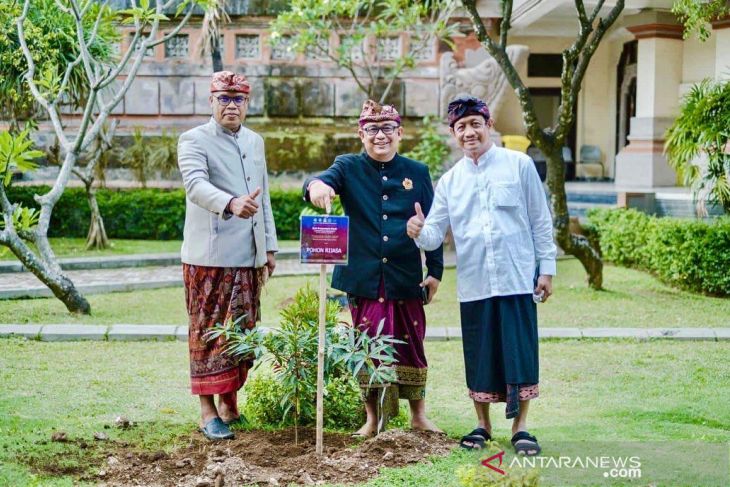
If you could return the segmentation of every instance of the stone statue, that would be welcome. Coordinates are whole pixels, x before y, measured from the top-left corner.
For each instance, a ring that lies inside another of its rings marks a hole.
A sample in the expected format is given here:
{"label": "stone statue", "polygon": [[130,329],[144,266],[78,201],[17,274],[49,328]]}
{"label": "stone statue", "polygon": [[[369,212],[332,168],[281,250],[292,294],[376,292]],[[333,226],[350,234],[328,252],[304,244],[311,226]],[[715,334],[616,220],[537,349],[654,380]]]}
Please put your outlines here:
{"label": "stone statue", "polygon": [[[440,63],[440,115],[445,118],[448,103],[458,95],[467,94],[480,98],[486,102],[493,116],[497,116],[504,94],[509,87],[507,79],[496,60],[490,56],[480,63],[472,67],[459,67],[450,51],[442,55]],[[523,45],[511,45],[506,48],[508,57],[519,73],[524,72],[528,54],[528,47]]]}

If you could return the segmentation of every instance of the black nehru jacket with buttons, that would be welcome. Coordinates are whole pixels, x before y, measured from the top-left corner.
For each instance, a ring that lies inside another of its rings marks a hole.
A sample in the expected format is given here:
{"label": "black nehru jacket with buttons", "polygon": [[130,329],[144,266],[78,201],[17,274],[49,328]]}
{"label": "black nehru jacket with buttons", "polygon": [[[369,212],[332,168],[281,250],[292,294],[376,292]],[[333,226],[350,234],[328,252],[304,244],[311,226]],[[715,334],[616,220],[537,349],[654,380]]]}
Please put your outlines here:
{"label": "black nehru jacket with buttons", "polygon": [[[340,197],[345,213],[350,217],[349,260],[348,266],[335,266],[332,282],[332,287],[353,295],[376,300],[381,277],[384,282],[386,299],[420,298],[421,294],[420,284],[423,279],[420,251],[406,232],[407,221],[415,214],[414,203],[419,202],[424,213],[428,213],[432,203],[434,192],[427,165],[396,154],[391,161],[385,163],[374,160],[363,152],[338,156],[330,168],[318,175],[306,180],[303,188],[305,201],[309,201],[308,186],[314,179],[318,179],[333,188]],[[427,274],[440,280],[443,272],[443,251],[441,247],[431,252],[425,252]]]}

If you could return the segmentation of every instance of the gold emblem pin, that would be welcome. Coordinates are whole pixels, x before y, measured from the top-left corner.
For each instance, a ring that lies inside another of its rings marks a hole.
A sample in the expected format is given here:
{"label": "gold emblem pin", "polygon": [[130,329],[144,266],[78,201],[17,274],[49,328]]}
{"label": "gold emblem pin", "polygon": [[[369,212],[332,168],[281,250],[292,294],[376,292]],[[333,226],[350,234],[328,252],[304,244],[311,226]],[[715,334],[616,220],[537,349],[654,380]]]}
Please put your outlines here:
{"label": "gold emblem pin", "polygon": [[413,187],[413,182],[409,178],[405,178],[402,183],[404,188],[407,190],[411,190]]}

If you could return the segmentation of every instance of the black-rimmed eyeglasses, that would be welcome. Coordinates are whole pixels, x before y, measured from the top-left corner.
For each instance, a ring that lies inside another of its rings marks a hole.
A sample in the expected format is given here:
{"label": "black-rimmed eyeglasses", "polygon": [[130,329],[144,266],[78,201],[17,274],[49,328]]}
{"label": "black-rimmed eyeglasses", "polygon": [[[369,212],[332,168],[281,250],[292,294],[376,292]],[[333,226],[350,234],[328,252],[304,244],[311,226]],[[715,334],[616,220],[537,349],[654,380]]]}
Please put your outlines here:
{"label": "black-rimmed eyeglasses", "polygon": [[362,129],[368,136],[373,137],[377,135],[380,130],[385,135],[392,135],[399,126],[400,125],[386,125],[384,126],[374,126],[366,127]]}
{"label": "black-rimmed eyeglasses", "polygon": [[236,106],[240,106],[249,100],[249,97],[239,96],[232,97],[225,95],[216,96],[212,96],[217,99],[219,103],[223,106],[228,106],[232,101]]}

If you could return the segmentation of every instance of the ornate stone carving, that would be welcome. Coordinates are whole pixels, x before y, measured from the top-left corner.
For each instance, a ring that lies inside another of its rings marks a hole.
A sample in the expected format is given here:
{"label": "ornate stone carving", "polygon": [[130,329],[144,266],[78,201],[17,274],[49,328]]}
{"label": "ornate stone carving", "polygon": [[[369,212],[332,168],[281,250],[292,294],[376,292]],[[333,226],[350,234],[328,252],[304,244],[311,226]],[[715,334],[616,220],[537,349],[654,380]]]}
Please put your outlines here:
{"label": "ornate stone carving", "polygon": [[401,38],[396,36],[397,37],[388,37],[377,39],[377,52],[378,60],[382,62],[389,62],[397,60],[401,55]]}
{"label": "ornate stone carving", "polygon": [[236,36],[236,58],[245,59],[256,59],[260,58],[260,38],[258,34],[240,34]]}
{"label": "ornate stone carving", "polygon": [[282,36],[279,42],[272,48],[271,55],[271,59],[276,60],[292,60],[296,58],[296,52],[292,49],[293,41],[291,36]]}
{"label": "ornate stone carving", "polygon": [[[442,55],[440,62],[440,81],[441,87],[440,104],[441,116],[446,116],[447,106],[450,101],[459,95],[468,94],[480,98],[486,102],[495,119],[509,84],[496,60],[491,56],[476,66],[470,67],[459,67],[453,57],[453,53],[448,52]],[[509,58],[519,73],[524,72],[528,54],[528,47],[521,45],[509,45],[506,50]]]}
{"label": "ornate stone carving", "polygon": [[188,34],[179,34],[172,37],[165,42],[165,58],[188,58]]}

